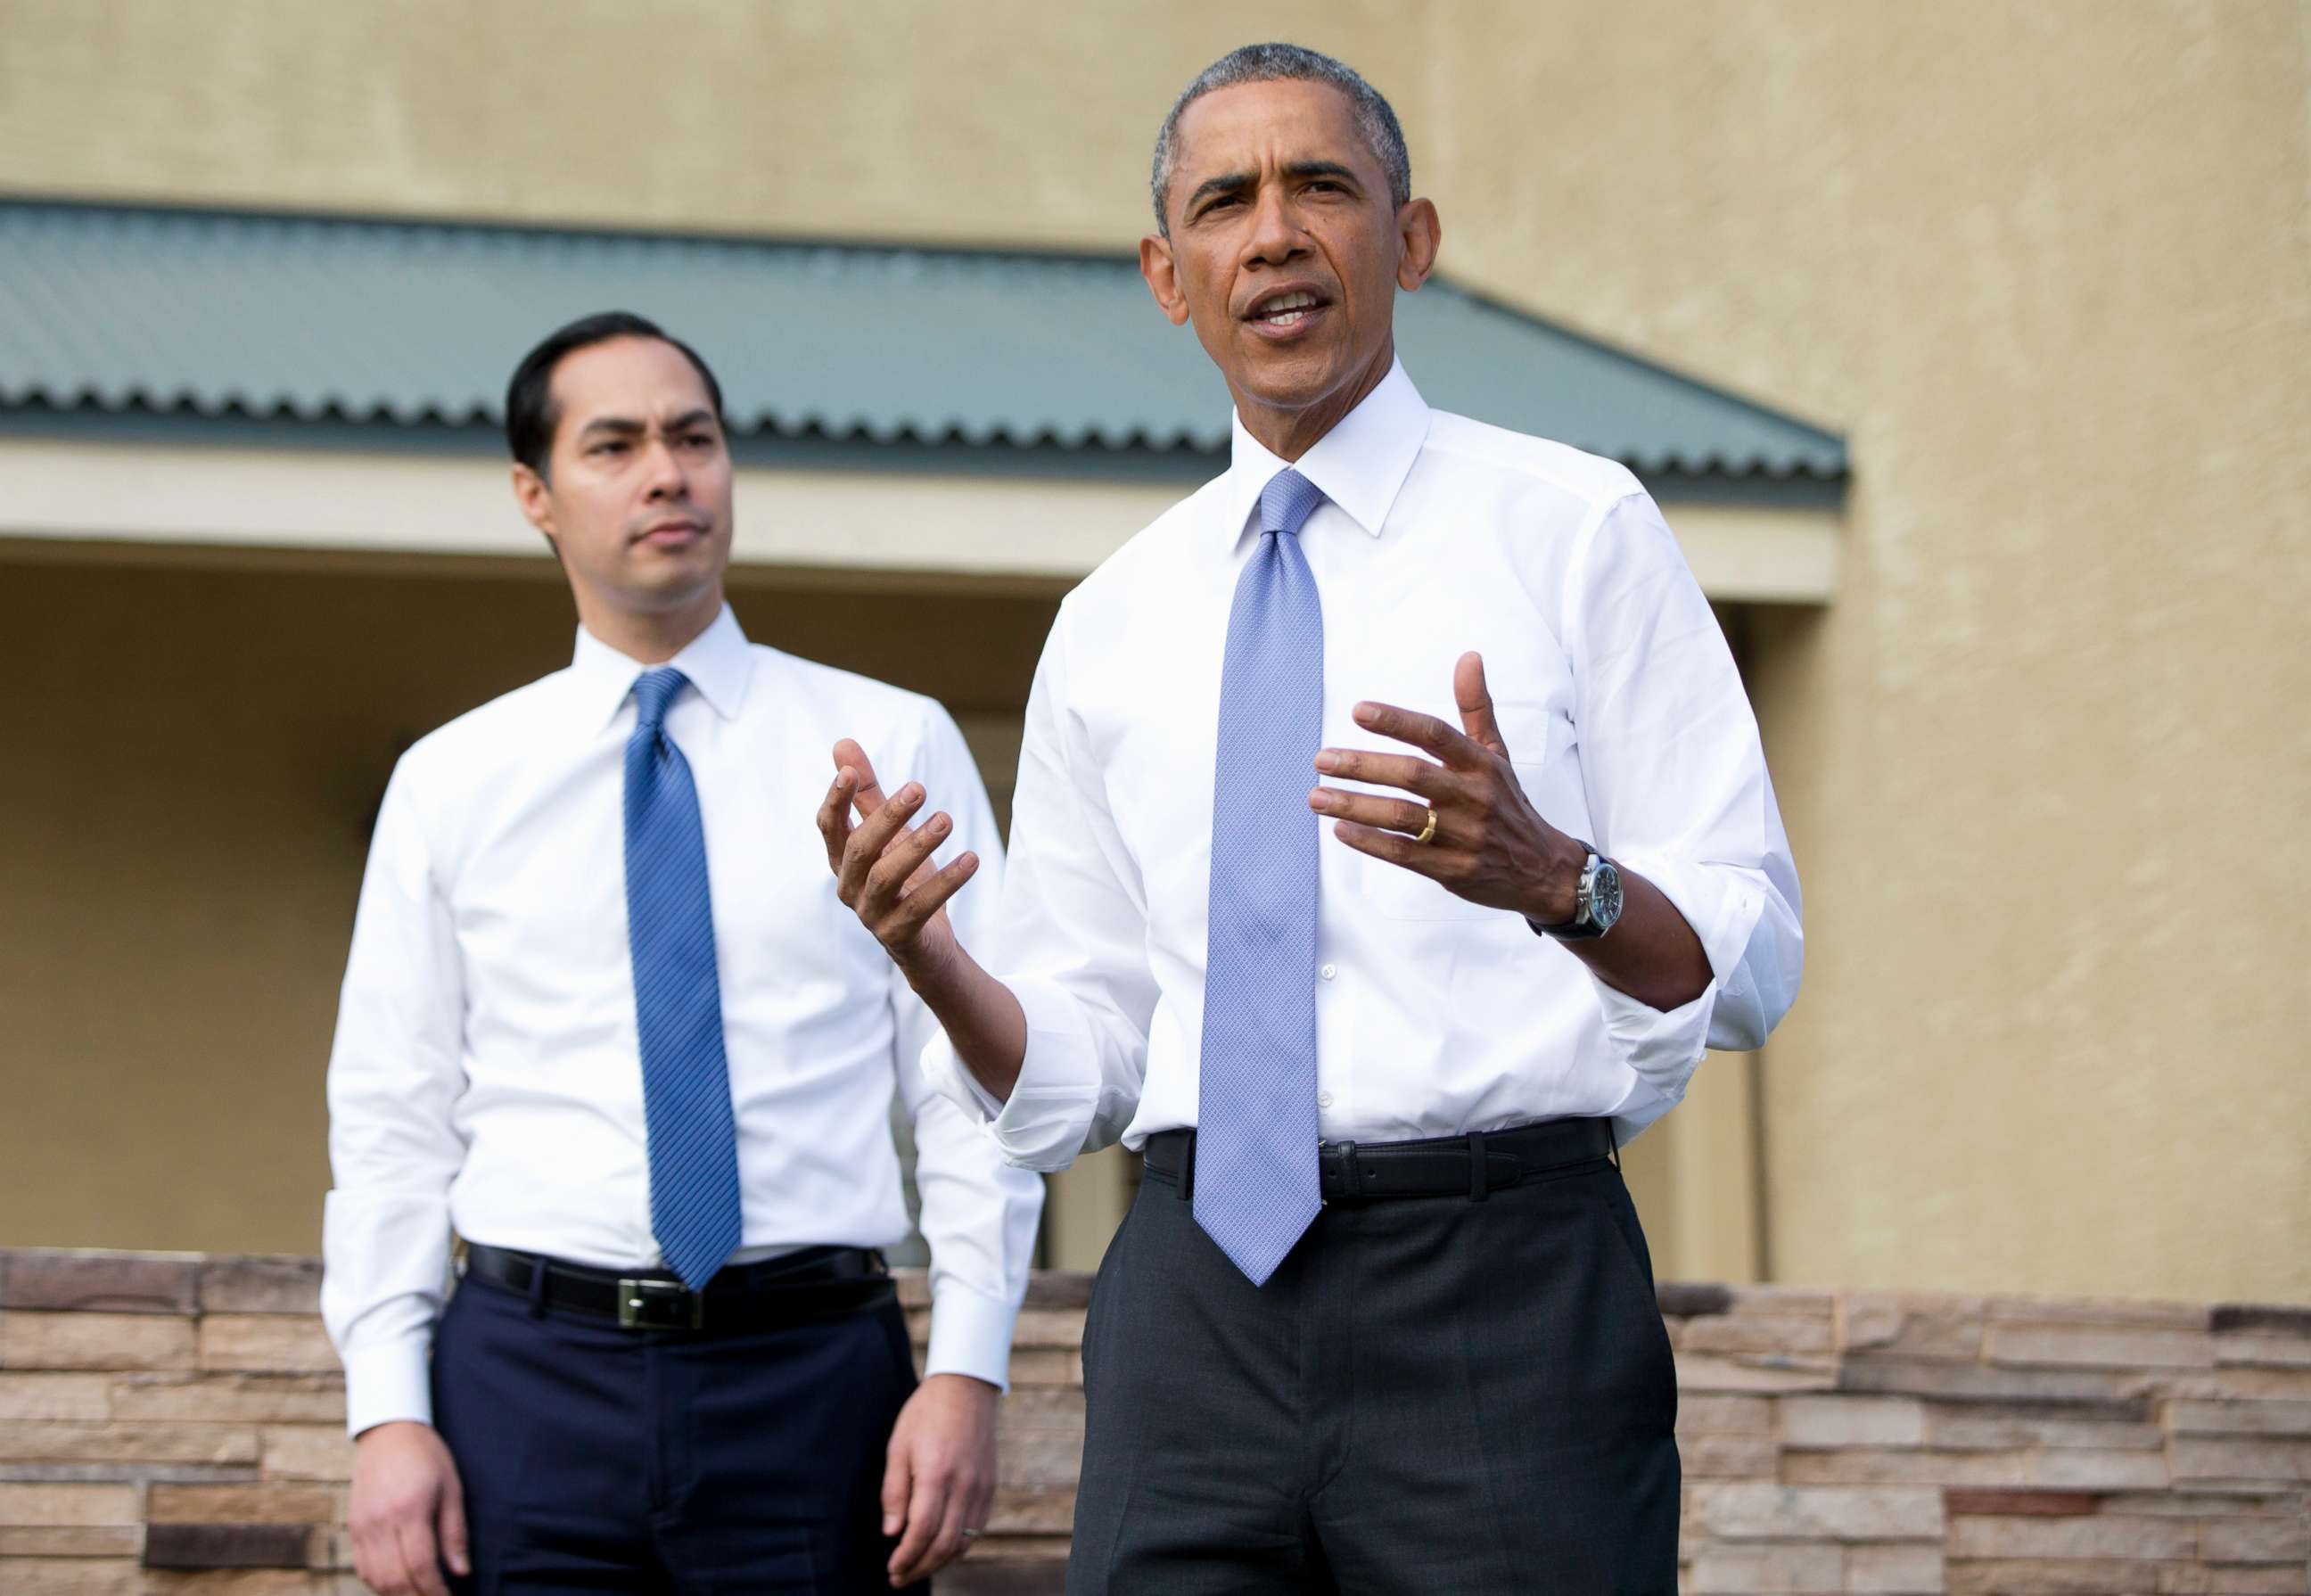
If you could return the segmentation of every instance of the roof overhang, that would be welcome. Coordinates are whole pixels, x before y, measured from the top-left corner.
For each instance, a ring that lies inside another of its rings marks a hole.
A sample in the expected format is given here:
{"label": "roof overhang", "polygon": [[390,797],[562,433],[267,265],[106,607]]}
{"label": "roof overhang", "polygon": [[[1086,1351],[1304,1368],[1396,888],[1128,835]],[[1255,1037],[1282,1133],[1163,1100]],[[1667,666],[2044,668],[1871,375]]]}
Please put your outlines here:
{"label": "roof overhang", "polygon": [[[1225,467],[1227,396],[1192,338],[1156,316],[1129,258],[569,232],[498,227],[0,202],[0,540],[44,545],[503,558],[538,556],[538,541],[512,511],[498,436],[504,376],[535,338],[571,317],[615,305],[641,311],[700,347],[721,377],[740,467],[740,563],[815,569],[903,570],[1057,582],[1075,580],[1182,493]],[[1716,597],[1820,602],[1832,588],[1847,463],[1843,440],[1820,428],[1442,283],[1399,301],[1399,349],[1431,403],[1622,459],[1666,502],[1704,586]]]}
{"label": "roof overhang", "polygon": [[[0,554],[62,556],[76,547],[154,559],[175,550],[278,557],[299,555],[534,560],[542,575],[554,571],[540,538],[515,512],[505,461],[479,454],[238,448],[0,434]],[[977,471],[845,469],[832,466],[740,465],[734,564],[828,572],[844,571],[1068,587],[1181,495],[1176,482],[1060,475],[1023,478]],[[1730,498],[1670,501],[1670,518],[1704,590],[1716,599],[1819,604],[1834,590],[1839,536],[1835,507],[1801,508]]]}

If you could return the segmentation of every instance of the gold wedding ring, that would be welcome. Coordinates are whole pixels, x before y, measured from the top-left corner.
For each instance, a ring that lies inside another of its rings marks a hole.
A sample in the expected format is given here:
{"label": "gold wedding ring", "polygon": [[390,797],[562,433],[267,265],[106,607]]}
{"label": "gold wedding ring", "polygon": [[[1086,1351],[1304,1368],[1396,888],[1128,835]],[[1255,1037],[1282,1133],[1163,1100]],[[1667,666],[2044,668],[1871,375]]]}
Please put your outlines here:
{"label": "gold wedding ring", "polygon": [[1419,844],[1427,844],[1432,842],[1436,833],[1438,823],[1437,812],[1432,807],[1427,808],[1425,826],[1413,840]]}

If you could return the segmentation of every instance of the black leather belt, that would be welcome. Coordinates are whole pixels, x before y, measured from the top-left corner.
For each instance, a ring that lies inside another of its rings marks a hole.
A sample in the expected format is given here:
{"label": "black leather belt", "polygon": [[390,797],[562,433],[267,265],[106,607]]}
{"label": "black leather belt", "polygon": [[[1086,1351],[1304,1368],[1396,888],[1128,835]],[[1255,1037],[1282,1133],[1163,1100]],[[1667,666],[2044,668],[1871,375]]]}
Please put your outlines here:
{"label": "black leather belt", "polygon": [[619,1271],[476,1243],[467,1243],[464,1276],[530,1298],[533,1302],[641,1330],[747,1331],[852,1312],[888,1300],[894,1289],[881,1253],[857,1248],[814,1247],[747,1265],[727,1266],[697,1293],[667,1271]]}
{"label": "black leather belt", "polygon": [[[1458,1195],[1476,1199],[1557,1169],[1617,1156],[1616,1139],[1609,1119],[1585,1118],[1550,1121],[1496,1131],[1452,1137],[1386,1142],[1325,1141],[1319,1143],[1320,1191],[1326,1201]],[[1176,1129],[1150,1135],[1143,1148],[1147,1175],[1182,1185],[1182,1196],[1191,1195],[1194,1130]]]}

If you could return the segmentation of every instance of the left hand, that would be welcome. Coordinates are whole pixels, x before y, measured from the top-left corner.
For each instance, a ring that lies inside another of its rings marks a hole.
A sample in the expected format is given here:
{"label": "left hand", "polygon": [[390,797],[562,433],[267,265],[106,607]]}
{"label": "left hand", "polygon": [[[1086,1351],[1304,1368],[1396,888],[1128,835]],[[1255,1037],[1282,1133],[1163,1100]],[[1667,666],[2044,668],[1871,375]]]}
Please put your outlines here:
{"label": "left hand", "polygon": [[[1487,687],[1481,657],[1473,651],[1461,656],[1454,671],[1454,693],[1463,726],[1459,729],[1433,716],[1381,703],[1359,703],[1353,713],[1358,726],[1434,754],[1435,762],[1408,754],[1326,748],[1314,762],[1322,774],[1404,789],[1415,797],[1408,800],[1319,786],[1310,795],[1311,808],[1335,819],[1334,834],[1348,846],[1430,878],[1467,901],[1522,913],[1542,925],[1560,925],[1574,919],[1586,850],[1537,813],[1515,778]],[[1417,842],[1432,808],[1437,822],[1431,842]]]}
{"label": "left hand", "polygon": [[934,1374],[926,1378],[901,1411],[888,1446],[882,1496],[884,1535],[903,1537],[887,1566],[894,1589],[927,1577],[968,1551],[971,1542],[962,1532],[984,1530],[996,1484],[996,1416],[1000,1391],[982,1381],[959,1374]]}

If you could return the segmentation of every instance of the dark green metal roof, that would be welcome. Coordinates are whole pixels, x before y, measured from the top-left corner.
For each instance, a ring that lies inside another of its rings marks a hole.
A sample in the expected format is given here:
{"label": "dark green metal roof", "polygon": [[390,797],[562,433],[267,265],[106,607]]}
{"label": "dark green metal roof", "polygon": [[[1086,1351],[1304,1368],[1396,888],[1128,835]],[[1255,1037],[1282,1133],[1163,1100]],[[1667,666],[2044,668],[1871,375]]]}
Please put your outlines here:
{"label": "dark green metal roof", "polygon": [[[491,226],[0,202],[0,411],[358,422],[405,428],[495,426],[510,367],[536,338],[572,317],[614,307],[641,312],[700,348],[721,378],[735,432],[772,437],[1003,450],[1215,454],[1227,446],[1229,400],[1191,335],[1160,318],[1130,257],[608,234]],[[1642,473],[1836,482],[1847,469],[1843,440],[1825,431],[1439,282],[1398,302],[1398,339],[1407,366],[1432,404],[1618,458]]]}

